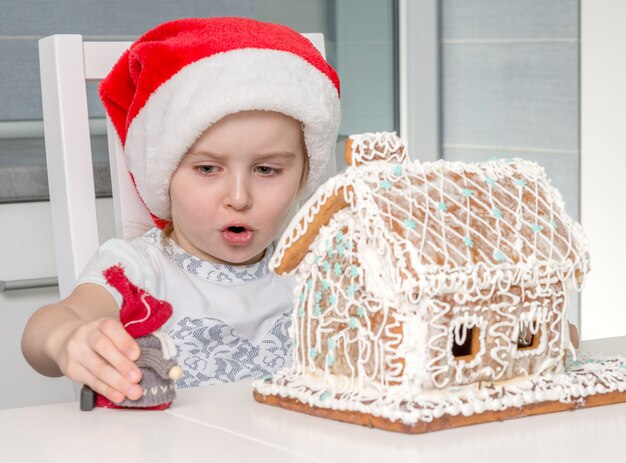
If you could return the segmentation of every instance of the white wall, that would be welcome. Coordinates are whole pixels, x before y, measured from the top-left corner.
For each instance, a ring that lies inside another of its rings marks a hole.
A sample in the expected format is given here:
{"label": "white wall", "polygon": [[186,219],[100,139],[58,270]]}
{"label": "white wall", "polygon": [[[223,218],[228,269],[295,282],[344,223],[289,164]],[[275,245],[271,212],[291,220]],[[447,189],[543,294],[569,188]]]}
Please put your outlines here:
{"label": "white wall", "polygon": [[626,61],[623,56],[626,42],[626,3],[622,0],[581,0],[581,214],[583,227],[589,238],[592,269],[582,295],[581,318],[581,339],[590,339],[626,335],[626,300],[623,295],[626,284],[626,148]]}
{"label": "white wall", "polygon": [[[3,370],[0,392],[0,409],[11,408],[74,400],[74,393],[71,382],[64,378],[47,378],[33,371],[21,355],[20,341],[24,326],[34,311],[45,305],[59,300],[58,287],[0,292],[0,359]],[[0,204],[0,280],[6,281],[56,276],[54,249],[51,233],[51,225],[50,206],[48,202]],[[114,236],[114,227],[111,199],[98,199],[96,203],[98,212],[99,232],[101,241]]]}

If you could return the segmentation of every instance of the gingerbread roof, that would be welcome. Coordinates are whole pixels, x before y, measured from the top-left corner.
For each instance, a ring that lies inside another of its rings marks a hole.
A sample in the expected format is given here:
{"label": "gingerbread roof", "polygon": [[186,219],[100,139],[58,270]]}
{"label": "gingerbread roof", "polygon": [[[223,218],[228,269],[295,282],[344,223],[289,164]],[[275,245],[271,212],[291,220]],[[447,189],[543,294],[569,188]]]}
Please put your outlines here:
{"label": "gingerbread roof", "polygon": [[306,255],[319,230],[338,211],[347,207],[359,218],[358,225],[369,243],[380,243],[381,254],[392,274],[393,285],[404,292],[421,292],[420,288],[434,292],[484,287],[503,281],[513,284],[535,281],[555,273],[563,280],[574,277],[575,284],[580,285],[588,267],[587,243],[580,226],[566,214],[561,195],[549,182],[542,167],[535,163],[518,159],[471,163],[440,161],[427,163],[411,162],[404,156],[401,163],[377,161],[351,167],[322,185],[301,209],[284,234],[270,264],[279,274],[293,271]]}

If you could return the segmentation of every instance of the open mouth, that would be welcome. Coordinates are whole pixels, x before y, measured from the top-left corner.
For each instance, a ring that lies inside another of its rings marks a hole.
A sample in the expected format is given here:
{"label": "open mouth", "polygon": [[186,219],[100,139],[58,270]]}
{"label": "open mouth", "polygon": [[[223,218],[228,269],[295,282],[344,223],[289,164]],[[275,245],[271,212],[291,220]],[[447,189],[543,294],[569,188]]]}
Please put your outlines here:
{"label": "open mouth", "polygon": [[230,245],[244,245],[249,243],[252,239],[253,235],[253,231],[245,226],[230,226],[223,229],[222,234],[223,239]]}

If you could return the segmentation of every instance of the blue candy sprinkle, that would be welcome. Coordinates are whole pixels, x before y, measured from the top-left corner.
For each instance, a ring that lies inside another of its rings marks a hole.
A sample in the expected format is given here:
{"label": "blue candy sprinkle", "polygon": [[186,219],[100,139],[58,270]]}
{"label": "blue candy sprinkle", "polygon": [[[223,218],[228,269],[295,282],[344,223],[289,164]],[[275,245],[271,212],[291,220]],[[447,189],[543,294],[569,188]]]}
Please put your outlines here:
{"label": "blue candy sprinkle", "polygon": [[327,344],[329,349],[334,349],[336,344],[335,345],[335,341],[332,339],[328,339]]}
{"label": "blue candy sprinkle", "polygon": [[498,219],[501,219],[503,216],[502,212],[497,208],[494,208],[492,211],[493,216]]}
{"label": "blue candy sprinkle", "polygon": [[505,256],[502,251],[498,250],[496,250],[493,255],[495,260],[497,261],[501,261],[505,260]]}
{"label": "blue candy sprinkle", "polygon": [[345,248],[343,246],[339,245],[338,244],[337,251],[338,255],[341,257],[343,257],[345,254]]}
{"label": "blue candy sprinkle", "polygon": [[470,236],[465,236],[463,239],[464,244],[468,247],[471,248],[474,246],[474,243]]}
{"label": "blue candy sprinkle", "polygon": [[487,177],[486,180],[486,182],[489,186],[493,186],[496,182],[493,178],[489,177]]}
{"label": "blue candy sprinkle", "polygon": [[384,180],[380,182],[381,189],[382,188],[388,190],[392,188],[392,184],[391,182],[387,180]]}
{"label": "blue candy sprinkle", "polygon": [[358,324],[357,320],[353,317],[351,317],[349,322],[350,328],[355,329],[358,325]]}
{"label": "blue candy sprinkle", "polygon": [[536,233],[538,233],[542,231],[544,227],[538,224],[533,224],[531,228]]}
{"label": "blue candy sprinkle", "polygon": [[305,312],[303,307],[300,307],[298,310],[298,314],[299,318],[305,317],[304,316]]}
{"label": "blue candy sprinkle", "polygon": [[347,292],[348,296],[353,297],[356,292],[358,288],[355,284],[350,284],[347,289]]}
{"label": "blue candy sprinkle", "polygon": [[317,317],[321,316],[321,309],[319,304],[316,304],[315,309],[314,315]]}
{"label": "blue candy sprinkle", "polygon": [[330,265],[328,261],[324,261],[323,266],[323,268],[325,272],[329,272],[330,270]]}
{"label": "blue candy sprinkle", "polygon": [[527,182],[523,179],[519,179],[515,180],[515,185],[522,188],[525,187],[526,183]]}
{"label": "blue candy sprinkle", "polygon": [[299,297],[300,302],[303,302],[305,298],[305,296],[302,292],[301,294],[300,292]]}
{"label": "blue candy sprinkle", "polygon": [[313,282],[310,278],[306,283],[307,288],[310,289],[311,289],[313,285]]}
{"label": "blue candy sprinkle", "polygon": [[448,210],[448,205],[444,202],[439,202],[438,205],[439,210],[443,211],[444,212]]}
{"label": "blue candy sprinkle", "polygon": [[407,226],[406,227],[413,230],[416,229],[417,224],[416,223],[414,220],[410,219],[406,221],[403,223]]}
{"label": "blue candy sprinkle", "polygon": [[554,221],[554,220],[550,222],[550,226],[556,230],[557,228],[558,230],[558,225],[556,221]]}
{"label": "blue candy sprinkle", "polygon": [[329,303],[331,304],[335,304],[337,301],[337,299],[335,295],[330,295],[329,298]]}
{"label": "blue candy sprinkle", "polygon": [[321,401],[325,400],[330,397],[330,393],[328,392],[323,392],[320,397],[320,398]]}
{"label": "blue candy sprinkle", "polygon": [[335,360],[334,356],[330,354],[328,354],[327,358],[327,362],[328,366],[332,366],[334,364],[334,360]]}
{"label": "blue candy sprinkle", "polygon": [[401,165],[397,165],[393,167],[392,172],[394,175],[399,176],[403,174],[403,169]]}
{"label": "blue candy sprinkle", "polygon": [[357,277],[359,273],[358,270],[358,268],[354,265],[353,264],[350,268],[350,273],[352,277]]}
{"label": "blue candy sprinkle", "polygon": [[318,353],[317,349],[315,348],[311,348],[310,352],[310,356],[313,360],[314,359],[317,357]]}
{"label": "blue candy sprinkle", "polygon": [[474,192],[472,190],[468,189],[462,189],[462,195],[468,198],[472,196]]}
{"label": "blue candy sprinkle", "polygon": [[330,286],[330,283],[326,280],[322,280],[322,286],[324,290],[328,290]]}
{"label": "blue candy sprinkle", "polygon": [[363,307],[359,307],[357,312],[359,317],[361,317],[361,318],[365,316],[365,309]]}
{"label": "blue candy sprinkle", "polygon": [[328,256],[332,258],[333,254],[334,254],[332,245],[329,240],[326,240],[326,248]]}
{"label": "blue candy sprinkle", "polygon": [[319,289],[315,294],[315,301],[319,303],[321,301],[322,297],[322,293]]}
{"label": "blue candy sprinkle", "polygon": [[340,276],[343,272],[342,266],[338,263],[335,263],[333,268],[334,272],[337,276]]}
{"label": "blue candy sprinkle", "polygon": [[340,230],[335,238],[335,242],[338,243],[339,243],[343,240],[344,236],[343,232]]}

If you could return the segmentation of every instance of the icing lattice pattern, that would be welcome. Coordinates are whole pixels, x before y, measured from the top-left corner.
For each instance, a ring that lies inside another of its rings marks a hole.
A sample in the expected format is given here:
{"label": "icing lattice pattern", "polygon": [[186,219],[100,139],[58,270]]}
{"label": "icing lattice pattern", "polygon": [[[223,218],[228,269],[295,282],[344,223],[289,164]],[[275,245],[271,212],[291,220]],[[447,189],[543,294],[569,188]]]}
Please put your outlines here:
{"label": "icing lattice pattern", "polygon": [[281,242],[270,265],[277,268],[288,249],[305,233],[320,207],[334,194],[342,191],[352,210],[358,217],[362,228],[394,262],[394,285],[414,298],[424,291],[434,294],[449,290],[458,290],[458,284],[468,289],[484,288],[501,281],[516,285],[525,280],[538,281],[556,273],[560,280],[572,279],[577,287],[581,286],[588,267],[587,243],[580,226],[566,214],[560,193],[547,181],[543,168],[532,162],[521,160],[501,160],[472,164],[449,162],[389,164],[384,162],[350,168],[324,185],[301,211],[289,228],[289,233]]}

